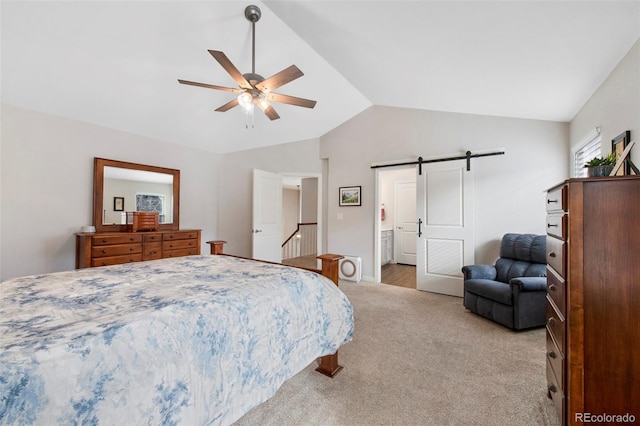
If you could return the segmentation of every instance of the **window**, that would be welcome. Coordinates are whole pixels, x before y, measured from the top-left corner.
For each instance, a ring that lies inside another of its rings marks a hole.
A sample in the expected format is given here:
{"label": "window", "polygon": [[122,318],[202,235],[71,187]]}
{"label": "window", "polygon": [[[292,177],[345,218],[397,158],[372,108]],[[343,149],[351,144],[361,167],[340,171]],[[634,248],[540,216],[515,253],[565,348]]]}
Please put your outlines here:
{"label": "window", "polygon": [[600,128],[597,127],[572,148],[573,166],[572,177],[587,177],[587,171],[584,165],[593,158],[601,155],[601,135]]}

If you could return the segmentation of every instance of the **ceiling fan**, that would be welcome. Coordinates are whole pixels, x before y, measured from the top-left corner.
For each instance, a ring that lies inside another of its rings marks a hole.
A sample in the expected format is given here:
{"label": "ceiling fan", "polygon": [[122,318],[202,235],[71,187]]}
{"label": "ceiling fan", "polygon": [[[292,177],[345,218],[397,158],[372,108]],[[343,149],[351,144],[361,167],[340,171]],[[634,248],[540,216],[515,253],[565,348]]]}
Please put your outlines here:
{"label": "ceiling fan", "polygon": [[240,94],[237,97],[216,109],[216,111],[225,112],[239,104],[247,115],[253,117],[254,104],[258,106],[271,121],[280,118],[270,102],[276,102],[309,108],[314,108],[316,101],[276,93],[272,91],[304,75],[294,64],[266,79],[260,75],[255,73],[255,23],[261,18],[261,11],[258,6],[250,5],[245,8],[245,16],[252,24],[252,69],[251,73],[242,74],[222,51],[209,50],[209,52],[237,83],[240,88],[232,88],[178,79],[179,83],[189,85],[231,92]]}

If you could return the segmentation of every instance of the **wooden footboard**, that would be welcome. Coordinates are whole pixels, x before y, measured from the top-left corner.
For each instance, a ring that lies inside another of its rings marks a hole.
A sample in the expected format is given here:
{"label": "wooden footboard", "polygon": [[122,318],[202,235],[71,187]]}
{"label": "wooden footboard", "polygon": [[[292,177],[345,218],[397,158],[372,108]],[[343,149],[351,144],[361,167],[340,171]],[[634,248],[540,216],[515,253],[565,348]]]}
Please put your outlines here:
{"label": "wooden footboard", "polygon": [[[313,271],[322,275],[330,279],[338,286],[339,276],[339,261],[343,256],[335,254],[325,254],[316,257],[322,261],[322,266],[321,270],[311,268],[307,268],[295,266],[290,266]],[[321,357],[319,365],[316,369],[317,372],[332,378],[336,376],[343,368],[338,362],[338,350],[333,354]],[[212,255],[225,255],[223,248],[226,241],[220,240],[206,241],[210,246],[210,251]],[[269,264],[274,262],[265,262]]]}

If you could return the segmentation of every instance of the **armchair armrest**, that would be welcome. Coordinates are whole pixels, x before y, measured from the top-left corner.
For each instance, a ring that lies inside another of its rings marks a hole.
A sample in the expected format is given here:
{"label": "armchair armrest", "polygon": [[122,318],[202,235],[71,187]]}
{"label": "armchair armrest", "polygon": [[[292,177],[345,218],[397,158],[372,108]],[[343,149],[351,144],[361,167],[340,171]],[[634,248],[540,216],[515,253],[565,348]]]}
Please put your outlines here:
{"label": "armchair armrest", "polygon": [[547,281],[546,277],[520,277],[511,279],[510,284],[512,291],[518,290],[520,292],[537,291],[541,291],[546,290]]}
{"label": "armchair armrest", "polygon": [[495,280],[497,276],[497,272],[494,265],[467,265],[462,268],[463,275],[465,280],[474,279],[482,279]]}

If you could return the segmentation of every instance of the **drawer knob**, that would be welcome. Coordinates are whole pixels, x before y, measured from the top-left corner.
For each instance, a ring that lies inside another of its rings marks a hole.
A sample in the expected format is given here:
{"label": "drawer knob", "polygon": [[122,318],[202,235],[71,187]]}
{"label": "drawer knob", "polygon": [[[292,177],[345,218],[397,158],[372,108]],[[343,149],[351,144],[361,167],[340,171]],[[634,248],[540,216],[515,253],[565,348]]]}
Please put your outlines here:
{"label": "drawer knob", "polygon": [[107,239],[103,239],[102,241],[103,243],[107,243],[109,241]]}
{"label": "drawer knob", "polygon": [[558,224],[554,224],[548,223],[547,226],[548,228],[557,227],[558,227]]}
{"label": "drawer knob", "polygon": [[548,318],[547,322],[550,326],[551,325],[555,324],[556,321],[555,318],[551,317],[549,318]]}
{"label": "drawer knob", "polygon": [[549,204],[556,203],[559,201],[556,199],[547,199],[547,203]]}
{"label": "drawer knob", "polygon": [[549,351],[548,355],[549,355],[550,358],[555,359],[557,357],[554,351]]}
{"label": "drawer knob", "polygon": [[550,284],[552,285],[549,285],[548,289],[551,291],[555,291],[556,290],[556,286],[554,284]]}
{"label": "drawer knob", "polygon": [[134,251],[134,248],[132,247],[130,247],[130,251]]}
{"label": "drawer knob", "polygon": [[550,397],[552,393],[556,393],[557,391],[557,389],[555,385],[553,384],[549,384],[548,387],[548,393]]}
{"label": "drawer knob", "polygon": [[556,257],[556,253],[554,252],[550,252],[549,255],[549,257],[554,258]]}
{"label": "drawer knob", "polygon": [[103,249],[102,253],[105,254],[107,253],[107,250],[105,249]]}
{"label": "drawer knob", "polygon": [[154,251],[151,251],[150,254],[152,255],[154,255],[158,252]]}

